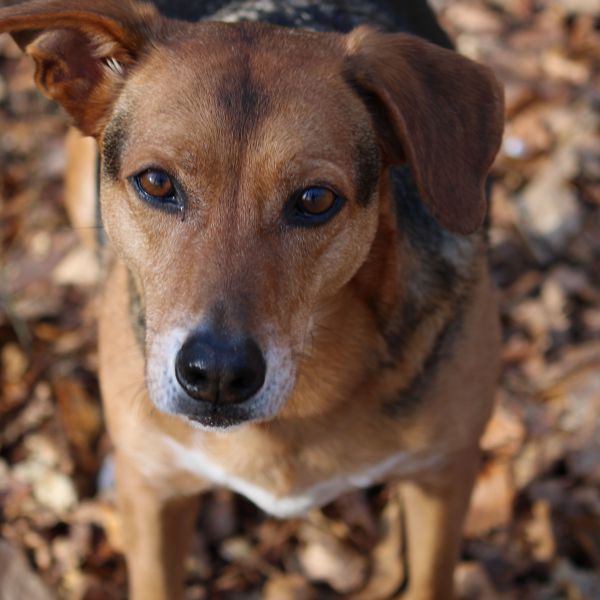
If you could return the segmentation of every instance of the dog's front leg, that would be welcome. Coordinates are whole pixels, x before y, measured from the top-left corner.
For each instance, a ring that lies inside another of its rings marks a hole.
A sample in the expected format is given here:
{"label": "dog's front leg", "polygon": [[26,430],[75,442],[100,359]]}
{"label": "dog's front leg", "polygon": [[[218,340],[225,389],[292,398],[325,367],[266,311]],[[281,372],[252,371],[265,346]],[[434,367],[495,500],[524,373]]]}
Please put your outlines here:
{"label": "dog's front leg", "polygon": [[453,461],[444,470],[429,476],[425,479],[401,483],[401,493],[404,504],[407,541],[408,586],[401,600],[450,600],[453,596],[453,572],[460,548],[463,521],[467,510],[471,493],[480,463],[480,451],[478,447],[453,456]]}
{"label": "dog's front leg", "polygon": [[185,562],[194,527],[199,501],[198,496],[167,499],[165,491],[157,486],[149,484],[130,461],[123,456],[117,455],[116,464],[117,470],[118,497],[122,522],[124,549],[128,568],[130,600],[177,600],[183,597]]}

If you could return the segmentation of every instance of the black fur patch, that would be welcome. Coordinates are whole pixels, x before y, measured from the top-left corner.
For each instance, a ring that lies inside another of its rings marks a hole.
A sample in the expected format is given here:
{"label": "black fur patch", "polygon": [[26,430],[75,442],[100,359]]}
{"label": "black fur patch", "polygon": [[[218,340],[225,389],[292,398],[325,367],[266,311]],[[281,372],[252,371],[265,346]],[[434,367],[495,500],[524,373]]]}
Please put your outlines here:
{"label": "black fur patch", "polygon": [[452,349],[452,343],[462,326],[464,312],[472,292],[475,275],[473,267],[476,263],[475,253],[463,263],[459,261],[454,264],[443,252],[459,242],[435,221],[421,201],[412,176],[408,167],[392,168],[392,177],[394,193],[394,205],[399,228],[404,234],[416,262],[412,272],[407,273],[406,277],[415,277],[420,282],[418,290],[407,292],[395,316],[380,324],[381,333],[386,341],[388,355],[380,362],[383,368],[396,368],[405,350],[410,351],[412,339],[431,317],[450,308],[449,316],[439,332],[420,369],[409,383],[392,398],[384,399],[384,411],[391,416],[403,416],[416,406],[432,381],[438,366]]}
{"label": "black fur patch", "polygon": [[367,206],[376,188],[380,173],[381,165],[381,161],[379,149],[375,142],[371,140],[361,140],[355,152],[354,162],[355,178],[357,189],[357,198],[360,205]]}
{"label": "black fur patch", "polygon": [[255,42],[253,34],[248,27],[240,26],[236,31],[235,44],[239,46],[239,53],[230,63],[216,93],[218,103],[227,121],[227,126],[237,140],[245,140],[258,124],[269,113],[269,96],[262,86],[253,79],[250,64],[251,59],[250,55]]}
{"label": "black fur patch", "polygon": [[382,31],[404,31],[414,33],[442,46],[451,48],[452,44],[437,22],[433,12],[426,2],[412,0],[404,2],[396,0],[357,0],[324,0],[317,3],[309,3],[304,0],[271,0],[267,3],[260,0],[151,0],[162,13],[171,17],[193,21],[211,15],[218,20],[222,20],[231,15],[239,16],[242,20],[261,21],[281,26],[310,28],[314,30],[347,32],[362,24],[369,24]]}
{"label": "black fur patch", "polygon": [[102,170],[105,176],[114,181],[118,180],[120,175],[122,156],[127,138],[127,131],[126,127],[127,119],[127,115],[119,112],[109,123],[105,130],[102,142],[102,155],[101,159],[102,165]]}
{"label": "black fur patch", "polygon": [[442,246],[445,236],[451,236],[432,217],[420,199],[413,177],[407,167],[392,168],[392,177],[394,193],[394,206],[399,227],[404,233],[417,255],[422,266],[422,273],[417,275],[426,275],[424,289],[420,290],[421,299],[415,298],[406,298],[395,319],[388,323],[384,334],[391,357],[397,356],[423,321],[441,306],[449,302],[457,302],[464,286],[464,280],[470,277],[470,273],[458,274],[456,268],[442,254]]}
{"label": "black fur patch", "polygon": [[431,350],[423,363],[421,371],[415,375],[411,382],[394,396],[383,401],[383,410],[386,415],[393,418],[400,418],[408,414],[420,404],[422,398],[434,380],[438,368],[445,358],[449,356],[454,340],[460,332],[462,324],[462,311],[440,331]]}

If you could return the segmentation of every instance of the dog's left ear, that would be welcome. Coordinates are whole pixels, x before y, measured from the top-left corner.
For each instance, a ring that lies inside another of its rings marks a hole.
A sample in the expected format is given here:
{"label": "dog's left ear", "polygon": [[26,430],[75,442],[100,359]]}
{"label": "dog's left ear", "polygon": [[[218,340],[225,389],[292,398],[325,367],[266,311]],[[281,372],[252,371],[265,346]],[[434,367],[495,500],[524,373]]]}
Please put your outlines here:
{"label": "dog's left ear", "polygon": [[35,81],[43,93],[61,104],[74,119],[77,127],[87,135],[99,135],[110,108],[123,84],[126,75],[152,38],[153,32],[160,18],[151,5],[135,3],[130,0],[54,0],[45,1],[35,0],[0,10],[0,33],[9,32],[22,50],[33,58],[36,64]]}
{"label": "dog's left ear", "polygon": [[379,33],[367,27],[360,27],[346,36],[347,79],[363,98],[371,112],[381,143],[384,155],[389,164],[409,162],[421,196],[431,213],[441,225],[456,233],[467,234],[476,230],[484,220],[487,206],[484,190],[486,176],[500,144],[503,127],[503,96],[502,89],[489,69],[455,53],[410,35]]}

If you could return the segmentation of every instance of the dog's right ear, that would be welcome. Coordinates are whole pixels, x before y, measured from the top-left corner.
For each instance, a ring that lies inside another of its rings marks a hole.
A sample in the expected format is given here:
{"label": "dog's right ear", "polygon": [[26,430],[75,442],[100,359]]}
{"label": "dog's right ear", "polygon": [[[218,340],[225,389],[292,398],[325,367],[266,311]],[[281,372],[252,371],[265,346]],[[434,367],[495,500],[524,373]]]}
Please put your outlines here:
{"label": "dog's right ear", "polygon": [[153,38],[161,18],[151,5],[135,3],[130,0],[54,0],[45,1],[35,0],[0,10],[0,33],[9,32],[22,50],[34,59],[36,66],[35,81],[44,94],[60,103],[74,119],[76,125],[84,134],[99,136],[110,109],[120,90],[127,74]]}

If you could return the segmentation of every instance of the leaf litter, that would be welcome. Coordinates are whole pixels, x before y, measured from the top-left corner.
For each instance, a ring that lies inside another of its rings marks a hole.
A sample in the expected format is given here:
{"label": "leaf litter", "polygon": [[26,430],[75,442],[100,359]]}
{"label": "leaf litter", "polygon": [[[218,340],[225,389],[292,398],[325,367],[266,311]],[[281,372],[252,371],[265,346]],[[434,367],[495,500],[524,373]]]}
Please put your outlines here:
{"label": "leaf litter", "polygon": [[[503,369],[495,413],[483,438],[484,462],[465,527],[465,540],[455,578],[459,597],[465,600],[600,599],[600,33],[600,10],[595,0],[435,0],[433,4],[461,52],[492,67],[506,87],[507,126],[501,151],[494,165],[490,261],[498,288],[504,332]],[[34,90],[31,67],[6,35],[0,38],[0,596],[5,598],[110,600],[126,598],[126,573],[120,549],[120,528],[110,481],[110,444],[104,428],[98,392],[95,317],[98,271],[68,221],[62,202],[66,118]],[[388,597],[404,581],[402,507],[392,487],[382,486],[348,495],[305,520],[278,521],[267,517],[245,500],[226,491],[216,491],[205,496],[188,565],[187,596],[190,600],[212,599],[321,600],[340,598],[371,600]]]}

